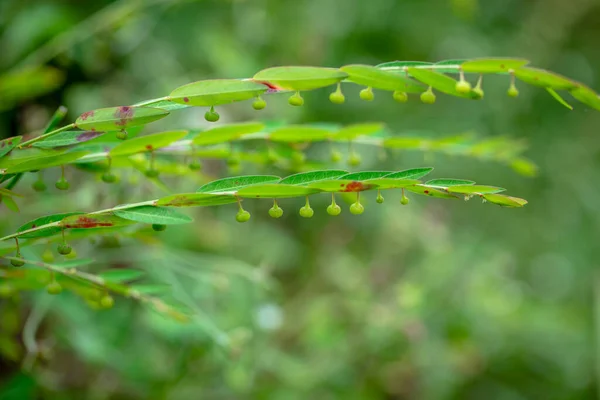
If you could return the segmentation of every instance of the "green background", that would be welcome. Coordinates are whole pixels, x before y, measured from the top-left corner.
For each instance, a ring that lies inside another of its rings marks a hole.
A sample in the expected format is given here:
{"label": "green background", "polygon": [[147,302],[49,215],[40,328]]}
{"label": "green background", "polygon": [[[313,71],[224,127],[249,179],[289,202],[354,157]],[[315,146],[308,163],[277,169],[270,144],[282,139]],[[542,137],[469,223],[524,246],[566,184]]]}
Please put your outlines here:
{"label": "green background", "polygon": [[[598,112],[576,102],[573,112],[559,105],[542,89],[521,85],[518,99],[506,97],[507,79],[493,76],[485,82],[485,100],[474,102],[441,95],[432,107],[413,98],[406,105],[393,102],[390,93],[376,91],[372,104],[358,100],[359,86],[345,85],[346,105],[330,104],[327,89],[306,93],[304,107],[291,108],[283,96],[269,96],[267,109],[258,113],[247,102],[219,107],[222,121],[279,120],[291,123],[383,121],[398,134],[450,135],[473,131],[481,136],[506,135],[526,140],[531,149],[525,154],[540,166],[538,177],[523,177],[504,165],[461,157],[402,152],[382,162],[374,149],[360,149],[363,170],[398,170],[421,166],[435,166],[435,177],[459,177],[500,186],[530,202],[524,209],[506,209],[494,206],[412,196],[410,206],[399,205],[400,192],[390,192],[383,205],[376,205],[373,192],[364,197],[365,214],[353,217],[344,202],[340,218],[326,215],[327,196],[314,197],[315,218],[299,218],[300,198],[280,202],[285,216],[277,221],[267,217],[268,202],[245,202],[253,217],[247,224],[235,223],[235,205],[194,211],[195,224],[175,226],[142,242],[118,235],[73,244],[80,257],[96,257],[106,268],[124,266],[145,269],[153,280],[171,285],[174,298],[195,310],[193,322],[184,325],[163,319],[132,300],[118,299],[112,310],[93,311],[72,294],[54,296],[33,292],[0,301],[0,399],[307,399],[595,399],[599,374],[596,368],[600,282],[597,272],[600,218]],[[85,111],[163,96],[179,85],[202,79],[249,77],[261,69],[279,65],[339,66],[355,63],[374,64],[396,60],[437,60],[494,56],[522,57],[600,90],[600,4],[597,0],[481,1],[474,0],[140,1],[1,1],[0,8],[0,139],[41,128],[59,104],[69,107],[69,122]],[[110,190],[97,179],[70,171],[71,191],[36,194],[28,188],[36,177],[30,173],[15,190],[26,195],[19,215],[0,208],[0,231],[6,235],[26,221],[48,213],[96,209],[153,198],[157,190],[133,173]],[[183,110],[147,128],[144,132],[208,126],[202,108]],[[223,163],[206,163],[200,181],[231,175]],[[23,66],[53,68],[49,74],[25,78],[14,75]],[[194,192],[199,184],[191,179],[176,184]],[[33,337],[41,353],[37,360],[28,353]],[[265,172],[243,164],[241,173]],[[56,169],[45,174],[51,183],[59,176]]]}

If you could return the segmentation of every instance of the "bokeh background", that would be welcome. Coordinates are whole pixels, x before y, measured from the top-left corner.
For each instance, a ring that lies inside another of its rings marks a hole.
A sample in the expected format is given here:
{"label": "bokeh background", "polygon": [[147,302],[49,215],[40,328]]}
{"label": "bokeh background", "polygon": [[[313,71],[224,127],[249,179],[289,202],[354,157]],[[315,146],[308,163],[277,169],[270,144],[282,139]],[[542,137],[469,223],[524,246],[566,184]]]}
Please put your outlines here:
{"label": "bokeh background", "polygon": [[[465,178],[509,188],[510,193],[530,200],[524,209],[505,209],[491,205],[412,196],[409,207],[399,205],[400,193],[390,193],[381,207],[365,195],[365,213],[357,218],[345,210],[338,219],[326,215],[327,195],[314,200],[315,217],[307,220],[297,216],[300,199],[283,201],[284,217],[274,221],[267,216],[268,203],[246,202],[253,219],[245,225],[234,222],[235,205],[193,211],[196,222],[141,241],[116,235],[110,240],[74,243],[79,256],[95,257],[106,267],[123,265],[146,270],[153,280],[171,285],[174,297],[194,310],[194,320],[186,325],[167,320],[128,299],[117,299],[114,309],[97,312],[69,293],[54,297],[36,291],[0,301],[0,399],[478,399],[588,399],[597,397],[600,278],[596,272],[599,256],[600,113],[577,103],[571,112],[540,89],[521,85],[519,99],[506,97],[507,80],[494,76],[486,82],[485,101],[470,102],[441,95],[433,107],[414,100],[402,106],[380,91],[372,104],[358,100],[358,87],[346,88],[347,103],[339,107],[328,102],[329,88],[305,94],[305,107],[291,108],[284,97],[272,97],[260,115],[245,103],[220,107],[221,121],[276,120],[298,123],[383,121],[398,134],[419,132],[442,136],[472,131],[483,137],[501,134],[523,139],[531,146],[526,155],[540,167],[537,177],[523,177],[505,165],[460,157],[403,152],[382,161],[374,150],[361,149],[361,170],[398,169],[434,165],[434,177]],[[144,1],[4,0],[0,2],[0,138],[39,130],[59,105],[68,106],[70,122],[83,111],[163,96],[181,84],[203,79],[249,77],[262,68],[279,65],[339,66],[352,63],[376,64],[394,60],[437,60],[491,56],[521,57],[600,89],[600,1],[592,0],[483,1],[469,0]],[[40,214],[93,209],[152,198],[157,190],[142,177],[128,176],[118,190],[73,172],[68,195],[53,189],[41,196],[28,189],[34,177],[24,179],[21,214],[0,209],[0,230],[5,234]],[[178,112],[144,131],[207,126],[201,109]],[[187,183],[192,192],[199,182],[230,175],[225,164],[215,163]],[[243,164],[241,173],[264,172]]]}

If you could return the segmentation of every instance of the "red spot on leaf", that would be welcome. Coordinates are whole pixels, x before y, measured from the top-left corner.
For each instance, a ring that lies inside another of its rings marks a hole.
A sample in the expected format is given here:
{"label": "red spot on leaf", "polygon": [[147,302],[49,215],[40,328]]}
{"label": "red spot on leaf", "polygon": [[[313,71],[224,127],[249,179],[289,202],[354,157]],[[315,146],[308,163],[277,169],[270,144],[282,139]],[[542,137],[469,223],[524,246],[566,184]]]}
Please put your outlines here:
{"label": "red spot on leaf", "polygon": [[93,117],[94,115],[94,111],[92,110],[93,111],[88,111],[81,114],[80,119],[85,121],[86,120],[90,117]]}
{"label": "red spot on leaf", "polygon": [[35,228],[36,228],[37,225],[36,224],[32,224],[30,229]]}
{"label": "red spot on leaf", "polygon": [[189,103],[189,98],[187,97],[185,97],[184,96],[183,101],[187,103],[188,101]]}
{"label": "red spot on leaf", "polygon": [[10,145],[14,144],[13,143],[13,141],[11,140],[7,143]]}
{"label": "red spot on leaf", "polygon": [[149,144],[147,146],[146,144],[146,148],[148,151],[152,151],[153,150],[153,146]]}
{"label": "red spot on leaf", "polygon": [[505,69],[505,65],[503,64],[501,64],[500,67],[501,69]]}
{"label": "red spot on leaf", "polygon": [[345,192],[358,192],[366,190],[372,187],[372,185],[364,184],[360,182],[356,181],[352,181],[346,185],[346,188],[342,191]]}
{"label": "red spot on leaf", "polygon": [[425,190],[424,192],[425,194],[429,194],[429,190]]}
{"label": "red spot on leaf", "polygon": [[133,117],[135,112],[134,108],[130,106],[121,106],[123,107],[118,107],[114,114],[115,117],[119,119],[120,120],[115,122],[115,125],[121,126],[125,126]]}
{"label": "red spot on leaf", "polygon": [[84,142],[92,139],[98,136],[104,132],[98,132],[94,130],[90,130],[92,131],[87,131],[80,134],[75,139],[79,142]]}
{"label": "red spot on leaf", "polygon": [[105,227],[109,227],[114,225],[112,222],[104,221],[84,216],[79,216],[75,222],[68,224],[63,225],[66,228],[88,228]]}
{"label": "red spot on leaf", "polygon": [[280,91],[284,90],[284,89],[273,84],[269,82],[265,81],[256,81],[254,82],[260,83],[268,87],[268,93],[271,93]]}
{"label": "red spot on leaf", "polygon": [[167,206],[190,206],[195,204],[193,200],[185,196],[176,196],[170,201],[166,204],[163,205]]}

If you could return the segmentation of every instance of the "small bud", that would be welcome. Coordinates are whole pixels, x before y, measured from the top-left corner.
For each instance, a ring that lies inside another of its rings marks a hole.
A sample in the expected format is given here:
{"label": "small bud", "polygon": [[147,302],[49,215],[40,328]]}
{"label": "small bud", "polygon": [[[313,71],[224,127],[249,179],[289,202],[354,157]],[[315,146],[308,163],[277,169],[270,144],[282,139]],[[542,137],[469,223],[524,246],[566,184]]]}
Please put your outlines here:
{"label": "small bud", "polygon": [[374,95],[373,91],[371,87],[368,87],[362,90],[361,90],[359,95],[362,100],[367,101],[373,101],[374,99]]}
{"label": "small bud", "polygon": [[436,100],[436,96],[433,92],[432,87],[430,86],[427,91],[423,92],[420,96],[421,101],[426,104],[434,104]]}
{"label": "small bud", "polygon": [[152,229],[157,232],[160,232],[166,230],[167,226],[163,224],[152,224]]}
{"label": "small bud", "polygon": [[205,114],[205,119],[210,122],[216,122],[220,119],[220,115],[214,110],[214,106],[211,106],[209,110]]}
{"label": "small bud", "polygon": [[252,106],[255,110],[261,110],[265,108],[266,106],[266,101],[264,100],[259,96],[253,101]]}
{"label": "small bud", "polygon": [[396,91],[393,92],[393,99],[397,102],[401,103],[405,103],[408,101],[408,97],[407,93],[396,90]]}
{"label": "small bud", "polygon": [[126,140],[128,138],[128,134],[126,130],[122,129],[116,133],[116,138],[120,140]]}
{"label": "small bud", "polygon": [[293,106],[302,106],[304,103],[304,101],[299,92],[298,90],[297,92],[288,99],[288,103]]}

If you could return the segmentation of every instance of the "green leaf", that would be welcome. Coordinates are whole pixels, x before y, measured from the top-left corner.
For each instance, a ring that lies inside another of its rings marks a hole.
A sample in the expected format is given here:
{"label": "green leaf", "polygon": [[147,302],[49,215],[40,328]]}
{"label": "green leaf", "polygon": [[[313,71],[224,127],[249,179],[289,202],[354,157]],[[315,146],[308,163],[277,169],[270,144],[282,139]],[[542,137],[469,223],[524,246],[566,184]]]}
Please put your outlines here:
{"label": "green leaf", "polygon": [[269,182],[276,182],[281,180],[281,177],[270,175],[250,175],[246,176],[241,176],[225,178],[208,183],[200,187],[197,192],[202,193],[234,191],[243,187],[251,185],[261,184]]}
{"label": "green leaf", "polygon": [[461,65],[470,60],[464,59],[448,59],[450,60],[445,60],[437,62],[433,67],[434,70],[441,73],[458,73]]}
{"label": "green leaf", "polygon": [[567,108],[571,110],[573,110],[573,107],[568,103],[553,89],[549,87],[546,88],[546,89],[549,94],[556,100],[561,104]]}
{"label": "green leaf", "polygon": [[194,106],[213,106],[251,99],[260,95],[268,90],[268,86],[248,80],[228,79],[215,79],[213,80],[205,80],[192,83],[182,86],[172,91],[169,96],[169,100],[177,103]]}
{"label": "green leaf", "polygon": [[168,111],[157,108],[144,107],[122,106],[120,107],[115,107],[99,109],[86,112],[79,116],[75,123],[78,128],[84,130],[107,131],[118,130],[139,125],[144,125],[163,118],[170,114]]}
{"label": "green leaf", "polygon": [[447,191],[451,193],[468,194],[488,194],[501,192],[507,189],[492,186],[480,185],[473,185],[469,184],[467,185],[457,185],[448,187]]}
{"label": "green leaf", "polygon": [[319,171],[304,172],[292,175],[285,178],[278,182],[280,184],[298,185],[302,185],[318,181],[325,180],[335,179],[339,177],[347,174],[349,172],[342,170],[323,170]]}
{"label": "green leaf", "polygon": [[431,144],[431,140],[421,138],[405,137],[395,137],[391,138],[385,138],[383,141],[383,146],[386,148],[409,149],[422,149],[426,148]]}
{"label": "green leaf", "polygon": [[143,271],[131,269],[111,269],[99,273],[98,276],[106,281],[116,283],[120,283],[132,281],[136,280],[145,275]]}
{"label": "green leaf", "polygon": [[528,203],[527,200],[515,197],[508,196],[499,194],[486,194],[482,196],[486,200],[490,202],[501,206],[514,208],[518,207],[522,207]]}
{"label": "green leaf", "polygon": [[445,187],[459,185],[471,185],[475,184],[475,182],[470,180],[452,179],[442,178],[440,179],[435,179],[425,182],[425,185],[434,186],[438,186]]}
{"label": "green leaf", "polygon": [[474,99],[479,97],[471,90],[468,94],[459,93],[456,89],[457,80],[441,73],[424,69],[409,68],[408,71],[411,76],[429,86],[430,86],[439,91],[454,96]]}
{"label": "green leaf", "polygon": [[12,197],[25,197],[12,191],[5,188],[0,188],[0,195]]}
{"label": "green leaf", "polygon": [[[17,229],[17,233],[38,227],[55,222],[61,221],[65,218],[71,216],[79,215],[83,215],[83,213],[77,212],[70,212],[66,213],[62,213],[45,216],[38,218],[28,222]],[[48,227],[40,230],[25,234],[19,236],[19,238],[27,239],[41,237],[51,236],[62,231],[61,227]]]}
{"label": "green leaf", "polygon": [[78,259],[68,260],[56,263],[53,263],[54,266],[66,269],[72,268],[76,268],[92,264],[96,261],[95,260],[87,258],[82,258],[84,259]]}
{"label": "green leaf", "polygon": [[574,98],[583,103],[595,109],[600,111],[600,97],[595,91],[588,87],[580,83],[579,83],[577,88],[570,91],[570,93]]}
{"label": "green leaf", "polygon": [[269,135],[269,139],[274,142],[302,142],[321,141],[326,139],[332,134],[330,130],[323,128],[300,125],[289,125],[275,130]]}
{"label": "green leaf", "polygon": [[5,173],[15,173],[24,172],[48,168],[62,165],[70,163],[88,154],[88,151],[75,151],[77,152],[72,152],[42,157],[29,160],[8,168],[5,171]]}
{"label": "green leaf", "polygon": [[105,132],[95,131],[65,131],[49,137],[41,141],[33,143],[32,146],[40,148],[52,148],[72,145],[82,143],[96,138],[105,134]]}
{"label": "green leaf", "polygon": [[308,187],[320,190],[326,192],[358,192],[373,189],[377,187],[374,183],[368,182],[360,182],[355,180],[343,179],[338,179],[334,180],[324,180],[309,184]]}
{"label": "green leaf", "polygon": [[538,169],[537,165],[531,161],[525,158],[516,158],[511,162],[510,166],[518,173],[522,175],[532,177],[537,175]]}
{"label": "green leaf", "polygon": [[515,70],[528,64],[530,61],[523,59],[499,58],[482,58],[480,59],[475,59],[461,63],[461,68],[464,72],[479,73],[505,73],[512,69]]}
{"label": "green leaf", "polygon": [[414,61],[390,61],[392,62],[387,62],[376,65],[376,68],[393,71],[403,71],[407,67],[414,67],[419,66],[423,67],[428,66],[433,66],[434,64],[430,62]]}
{"label": "green leaf", "polygon": [[0,157],[2,157],[9,153],[9,152],[21,142],[22,138],[22,136],[14,136],[16,137],[11,137],[6,139],[0,140]]}
{"label": "green leaf", "polygon": [[111,157],[128,155],[143,152],[152,151],[167,146],[172,143],[181,139],[189,132],[182,130],[178,131],[173,131],[161,132],[129,139],[122,142],[108,152]]}
{"label": "green leaf", "polygon": [[458,198],[458,197],[445,191],[438,188],[429,186],[422,184],[416,184],[418,185],[404,187],[405,189],[411,192],[432,197],[443,198]]}
{"label": "green leaf", "polygon": [[167,111],[171,111],[184,109],[192,106],[189,105],[176,103],[163,97],[157,99],[149,100],[134,104],[134,107],[138,107],[142,106],[146,107],[159,108]]}
{"label": "green leaf", "polygon": [[3,173],[2,169],[7,169],[15,166],[19,164],[37,159],[42,157],[46,157],[53,156],[66,153],[66,149],[56,150],[49,150],[34,148],[27,148],[23,149],[19,149],[19,151],[14,151],[9,153],[4,157],[0,158],[0,173]]}
{"label": "green leaf", "polygon": [[244,198],[285,198],[303,196],[314,194],[319,192],[320,190],[304,186],[280,184],[259,184],[241,188],[237,191],[236,196]]}
{"label": "green leaf", "polygon": [[138,294],[154,295],[166,293],[172,291],[172,286],[165,284],[135,284],[129,286],[130,293],[135,292],[140,293]]}
{"label": "green leaf", "polygon": [[158,206],[173,207],[186,207],[209,206],[213,206],[234,203],[238,200],[232,195],[218,195],[206,193],[185,193],[181,194],[171,195],[159,199],[154,203]]}
{"label": "green leaf", "polygon": [[82,229],[105,228],[123,226],[131,224],[133,223],[130,221],[111,214],[80,214],[78,215],[74,215],[68,216],[61,220],[61,226],[70,229]]}
{"label": "green leaf", "polygon": [[228,142],[239,138],[244,135],[259,132],[264,129],[265,125],[259,122],[248,122],[244,123],[230,124],[217,127],[201,132],[191,140],[194,145],[210,145]]}
{"label": "green leaf", "polygon": [[425,167],[419,168],[409,169],[389,174],[384,178],[403,179],[418,179],[430,173],[433,169],[433,167]]}
{"label": "green leaf", "polygon": [[368,183],[376,185],[378,189],[384,189],[403,188],[414,185],[420,183],[420,181],[416,179],[398,179],[383,177],[385,178],[373,179],[368,181]]}
{"label": "green leaf", "polygon": [[578,85],[573,81],[556,73],[541,69],[530,67],[522,67],[514,71],[514,75],[519,79],[525,82],[536,86],[547,87],[559,90],[566,90],[575,88]]}
{"label": "green leaf", "polygon": [[114,214],[122,218],[133,221],[149,224],[159,224],[163,225],[184,224],[193,222],[192,218],[179,212],[168,208],[153,206],[142,206],[138,207],[119,210],[115,210]]}
{"label": "green leaf", "polygon": [[18,205],[12,197],[0,195],[0,198],[3,204],[9,209],[14,212],[18,212],[20,211]]}
{"label": "green leaf", "polygon": [[363,65],[346,65],[340,69],[349,74],[348,80],[355,83],[366,86],[384,90],[393,91],[398,90],[404,92],[419,93],[425,91],[426,88],[419,84],[402,75],[382,70],[373,66]]}
{"label": "green leaf", "polygon": [[275,67],[261,70],[252,78],[256,81],[268,83],[281,90],[292,90],[296,91],[305,90],[311,90],[333,85],[347,78],[348,74],[338,69],[330,68],[303,66],[286,66],[282,67]]}
{"label": "green leaf", "polygon": [[393,173],[392,171],[365,171],[363,172],[359,172],[349,173],[345,175],[339,177],[339,179],[361,181],[375,179],[383,177]]}
{"label": "green leaf", "polygon": [[330,139],[337,140],[350,140],[354,139],[359,136],[372,135],[381,132],[385,129],[385,125],[381,123],[360,123],[346,126],[341,129],[332,135]]}

